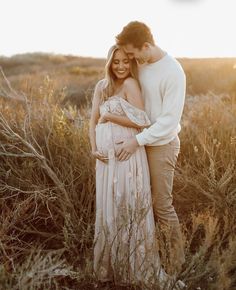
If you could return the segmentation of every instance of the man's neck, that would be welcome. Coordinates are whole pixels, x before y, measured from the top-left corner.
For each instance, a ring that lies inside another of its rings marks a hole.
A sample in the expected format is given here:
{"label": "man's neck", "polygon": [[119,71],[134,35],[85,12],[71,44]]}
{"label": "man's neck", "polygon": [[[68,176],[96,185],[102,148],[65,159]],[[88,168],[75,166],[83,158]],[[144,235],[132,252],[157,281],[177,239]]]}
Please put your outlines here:
{"label": "man's neck", "polygon": [[162,59],[166,54],[166,52],[164,51],[159,47],[155,45],[155,47],[154,45],[151,49],[151,56],[148,62],[149,63],[153,63],[158,61]]}

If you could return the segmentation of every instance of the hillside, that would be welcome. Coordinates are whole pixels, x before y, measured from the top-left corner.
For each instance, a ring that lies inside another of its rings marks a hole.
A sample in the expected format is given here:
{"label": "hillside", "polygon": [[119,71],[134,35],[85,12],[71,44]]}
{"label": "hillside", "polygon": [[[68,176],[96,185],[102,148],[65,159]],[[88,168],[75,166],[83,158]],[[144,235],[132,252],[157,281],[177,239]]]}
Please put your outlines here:
{"label": "hillside", "polygon": [[[84,101],[86,96],[91,97],[93,88],[97,80],[103,77],[105,59],[88,58],[65,55],[60,55],[38,53],[24,54],[9,57],[0,57],[0,64],[5,74],[13,86],[23,91],[27,91],[29,87],[38,87],[46,75],[53,79],[55,86],[58,90],[65,89],[65,101],[70,100],[71,103],[78,105]],[[233,94],[236,90],[236,58],[227,58],[197,59],[181,58],[179,60],[185,71],[187,78],[187,95],[199,95],[208,93],[210,91],[217,94],[226,93]]]}

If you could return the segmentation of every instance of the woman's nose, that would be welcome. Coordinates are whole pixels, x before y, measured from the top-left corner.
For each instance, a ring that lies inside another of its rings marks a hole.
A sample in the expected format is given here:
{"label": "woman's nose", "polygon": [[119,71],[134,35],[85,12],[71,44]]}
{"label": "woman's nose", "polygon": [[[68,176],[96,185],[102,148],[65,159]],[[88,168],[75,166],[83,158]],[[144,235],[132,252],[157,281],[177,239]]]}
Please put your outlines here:
{"label": "woman's nose", "polygon": [[124,66],[124,65],[121,61],[121,64],[120,62],[118,68],[123,68]]}

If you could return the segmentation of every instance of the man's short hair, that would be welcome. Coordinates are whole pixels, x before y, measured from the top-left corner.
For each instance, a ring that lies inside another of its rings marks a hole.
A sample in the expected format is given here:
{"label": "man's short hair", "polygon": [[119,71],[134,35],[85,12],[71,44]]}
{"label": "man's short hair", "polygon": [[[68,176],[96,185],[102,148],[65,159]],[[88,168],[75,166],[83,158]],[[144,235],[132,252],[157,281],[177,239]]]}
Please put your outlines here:
{"label": "man's short hair", "polygon": [[137,21],[133,21],[124,26],[122,31],[121,32],[121,33],[116,36],[116,42],[117,44],[122,46],[123,45],[131,44],[136,48],[141,49],[144,43],[147,42],[153,45],[155,44],[155,42],[153,36],[149,27],[144,23]]}

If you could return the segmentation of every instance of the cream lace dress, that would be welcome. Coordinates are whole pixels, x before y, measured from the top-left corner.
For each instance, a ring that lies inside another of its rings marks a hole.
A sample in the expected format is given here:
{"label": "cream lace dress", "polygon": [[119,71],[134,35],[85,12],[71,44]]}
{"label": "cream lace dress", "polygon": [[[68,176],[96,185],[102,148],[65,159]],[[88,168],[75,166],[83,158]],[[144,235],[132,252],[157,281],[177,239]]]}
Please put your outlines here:
{"label": "cream lace dress", "polygon": [[[96,139],[97,149],[109,158],[108,165],[98,160],[96,162],[96,214],[94,244],[94,270],[98,279],[102,281],[107,281],[112,280],[119,284],[125,283],[132,284],[155,284],[160,285],[160,289],[170,289],[164,285],[172,283],[170,278],[165,272],[160,264],[154,219],[152,205],[149,171],[148,164],[144,147],[139,147],[129,160],[125,161],[119,161],[116,157],[116,152],[119,145],[116,143],[122,140],[136,135],[140,130],[126,127],[109,122],[96,125]],[[100,113],[101,115],[108,111],[118,115],[127,116],[132,122],[144,126],[151,124],[145,112],[133,106],[124,99],[118,96],[111,97],[100,106]],[[172,289],[182,289],[173,287]]]}

